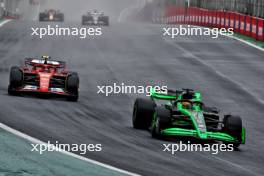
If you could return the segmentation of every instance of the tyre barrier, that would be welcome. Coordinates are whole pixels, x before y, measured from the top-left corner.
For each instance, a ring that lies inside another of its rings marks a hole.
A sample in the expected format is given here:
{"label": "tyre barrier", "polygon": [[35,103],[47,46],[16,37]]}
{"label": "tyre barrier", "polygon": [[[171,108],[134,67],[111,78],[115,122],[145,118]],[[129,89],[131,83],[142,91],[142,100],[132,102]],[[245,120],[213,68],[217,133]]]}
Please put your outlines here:
{"label": "tyre barrier", "polygon": [[186,24],[193,25],[210,27],[217,28],[233,28],[234,32],[251,37],[259,41],[264,41],[264,19],[251,16],[235,12],[227,11],[210,10],[194,7],[185,7],[173,6],[169,6],[165,8],[164,17],[155,21],[160,21],[167,24]]}

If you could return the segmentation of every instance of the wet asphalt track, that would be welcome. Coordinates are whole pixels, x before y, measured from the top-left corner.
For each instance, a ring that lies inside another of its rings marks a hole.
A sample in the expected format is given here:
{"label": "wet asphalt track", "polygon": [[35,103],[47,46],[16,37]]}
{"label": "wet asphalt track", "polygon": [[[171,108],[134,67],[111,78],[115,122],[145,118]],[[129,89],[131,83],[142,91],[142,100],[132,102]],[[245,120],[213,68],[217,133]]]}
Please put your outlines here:
{"label": "wet asphalt track", "polygon": [[[87,157],[124,169],[144,175],[164,175],[169,176],[182,175],[221,176],[264,175],[263,167],[264,159],[263,147],[264,143],[264,93],[263,89],[264,85],[264,53],[233,40],[226,38],[215,39],[198,37],[180,37],[174,40],[162,37],[161,26],[149,24],[113,24],[108,28],[103,29],[103,36],[93,39],[82,40],[75,38],[62,37],[45,39],[31,38],[29,28],[33,25],[41,26],[46,25],[32,22],[10,22],[0,29],[0,122],[6,124],[27,134],[45,141],[59,141],[63,143],[102,143],[103,151],[98,153],[89,153]],[[98,85],[110,85],[114,83],[126,83],[126,85],[145,85],[154,82],[160,84],[166,84],[170,87],[189,87],[201,91],[204,95],[204,101],[220,108],[227,112],[241,115],[247,130],[247,144],[243,146],[236,152],[224,152],[217,155],[212,155],[208,153],[180,152],[173,156],[163,152],[162,144],[167,142],[152,139],[149,133],[132,129],[131,121],[132,107],[136,95],[115,95],[108,97],[96,94]],[[64,59],[68,64],[70,69],[78,71],[81,79],[79,103],[74,103],[55,99],[42,99],[31,97],[12,97],[7,95],[8,75],[8,69],[13,65],[17,65],[22,62],[24,57],[44,55],[45,54]],[[61,25],[79,25],[71,23]]]}

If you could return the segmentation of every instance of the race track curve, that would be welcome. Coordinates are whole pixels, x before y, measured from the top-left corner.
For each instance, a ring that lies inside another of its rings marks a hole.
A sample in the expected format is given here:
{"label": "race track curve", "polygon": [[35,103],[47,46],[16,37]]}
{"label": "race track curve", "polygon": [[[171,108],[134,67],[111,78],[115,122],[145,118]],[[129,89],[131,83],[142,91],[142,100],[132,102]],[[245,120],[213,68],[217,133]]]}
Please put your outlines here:
{"label": "race track curve", "polygon": [[[82,39],[66,37],[51,37],[40,39],[30,35],[32,26],[46,26],[42,23],[21,21],[19,22],[11,21],[0,29],[0,122],[23,132],[44,141],[58,141],[71,144],[92,143],[101,143],[104,151],[95,153],[89,152],[86,157],[143,175],[164,175],[169,176],[182,175],[221,176],[264,175],[263,167],[264,159],[263,147],[264,143],[264,123],[263,119],[264,109],[264,78],[264,53],[232,39],[221,37],[217,40],[207,37],[193,37],[183,36],[173,40],[162,36],[161,25],[134,23],[114,23],[108,28],[103,28],[103,35],[92,39]],[[201,91],[204,95],[204,102],[218,107],[227,113],[240,114],[247,130],[247,144],[240,147],[240,151],[232,152],[222,152],[217,155],[202,152],[179,152],[175,155],[163,152],[162,144],[171,142],[152,139],[148,132],[133,129],[131,123],[132,108],[136,95],[112,95],[108,97],[97,93],[97,86],[104,85],[112,85],[116,82],[120,84],[133,85],[147,85],[153,82],[167,85],[171,88],[191,88]],[[81,80],[79,102],[75,103],[56,99],[43,99],[32,97],[15,97],[7,95],[9,68],[13,65],[18,65],[22,63],[24,57],[32,56],[48,55],[65,60],[70,69],[78,72]],[[76,21],[59,25],[64,26],[80,26]]]}

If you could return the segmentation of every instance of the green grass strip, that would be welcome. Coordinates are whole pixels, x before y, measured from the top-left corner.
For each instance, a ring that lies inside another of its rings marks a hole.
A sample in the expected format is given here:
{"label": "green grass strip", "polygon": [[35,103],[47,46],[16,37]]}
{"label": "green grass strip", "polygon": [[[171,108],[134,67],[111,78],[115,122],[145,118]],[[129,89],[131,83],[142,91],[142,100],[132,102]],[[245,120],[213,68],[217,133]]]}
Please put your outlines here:
{"label": "green grass strip", "polygon": [[235,32],[234,37],[236,37],[243,40],[251,43],[260,47],[264,48],[264,42],[262,41],[257,41],[256,39],[240,34],[236,33]]}

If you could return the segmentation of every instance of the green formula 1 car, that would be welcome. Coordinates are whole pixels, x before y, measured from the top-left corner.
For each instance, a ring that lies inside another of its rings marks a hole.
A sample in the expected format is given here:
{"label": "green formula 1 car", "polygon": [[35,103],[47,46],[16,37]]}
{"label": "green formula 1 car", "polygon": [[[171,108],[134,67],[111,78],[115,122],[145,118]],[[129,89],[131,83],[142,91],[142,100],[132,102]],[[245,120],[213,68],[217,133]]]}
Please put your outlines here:
{"label": "green formula 1 car", "polygon": [[172,136],[193,137],[204,140],[210,140],[221,141],[224,143],[232,143],[236,148],[241,144],[245,144],[245,129],[242,125],[242,119],[238,116],[228,115],[224,115],[221,121],[219,111],[216,107],[208,107],[203,104],[201,100],[201,93],[188,89],[183,89],[174,91],[170,90],[166,91],[166,93],[156,92],[152,90],[149,99],[137,98],[134,104],[133,115],[133,127],[137,129],[149,129],[153,138],[160,138],[166,136]]}

